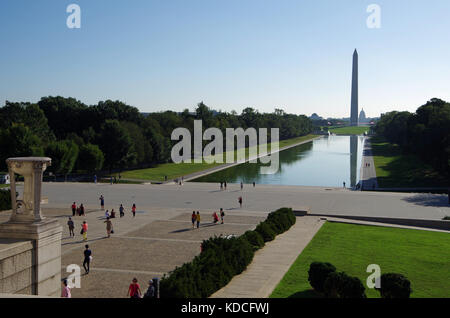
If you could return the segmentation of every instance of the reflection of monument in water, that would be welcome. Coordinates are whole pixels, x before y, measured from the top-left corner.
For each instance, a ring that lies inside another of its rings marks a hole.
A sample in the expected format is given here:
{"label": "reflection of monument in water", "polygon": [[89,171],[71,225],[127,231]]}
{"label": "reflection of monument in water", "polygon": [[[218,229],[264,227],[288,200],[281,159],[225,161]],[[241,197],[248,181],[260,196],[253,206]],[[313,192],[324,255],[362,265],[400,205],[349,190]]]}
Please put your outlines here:
{"label": "reflection of monument in water", "polygon": [[356,186],[357,182],[357,168],[358,148],[358,136],[354,135],[353,135],[351,136],[350,137],[350,183],[351,187],[352,187]]}

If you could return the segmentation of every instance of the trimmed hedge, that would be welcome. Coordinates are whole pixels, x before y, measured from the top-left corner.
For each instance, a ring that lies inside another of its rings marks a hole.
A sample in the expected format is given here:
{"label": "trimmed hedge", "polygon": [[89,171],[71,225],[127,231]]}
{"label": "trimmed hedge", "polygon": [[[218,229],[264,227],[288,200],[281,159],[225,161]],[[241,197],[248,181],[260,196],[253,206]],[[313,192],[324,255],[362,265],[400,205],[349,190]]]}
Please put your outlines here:
{"label": "trimmed hedge", "polygon": [[266,220],[260,223],[254,231],[248,231],[238,238],[234,237],[228,239],[223,237],[214,237],[202,242],[202,252],[190,262],[178,267],[167,276],[166,275],[161,279],[160,286],[161,297],[168,298],[207,298],[222,287],[226,286],[233,277],[243,272],[252,261],[255,251],[264,246],[264,242],[275,239],[274,237],[290,228],[296,220],[291,208],[283,208],[270,213]]}
{"label": "trimmed hedge", "polygon": [[365,292],[365,288],[360,279],[356,277],[352,277],[343,272],[330,272],[327,277],[324,284],[324,294],[329,298],[366,298]]}
{"label": "trimmed hedge", "polygon": [[308,279],[314,290],[329,298],[365,298],[365,288],[360,279],[356,277],[352,277],[343,272],[336,272],[335,266],[329,263],[317,262],[312,262],[308,272],[309,276]]}
{"label": "trimmed hedge", "polygon": [[258,232],[254,231],[246,231],[243,236],[247,239],[247,240],[253,247],[255,251],[263,247],[264,247],[265,243],[263,238]]}
{"label": "trimmed hedge", "polygon": [[11,203],[11,190],[9,189],[0,189],[0,211],[9,210],[12,208]]}
{"label": "trimmed hedge", "polygon": [[260,234],[264,241],[264,242],[268,242],[273,240],[275,238],[276,234],[276,233],[272,226],[269,222],[263,221],[265,222],[261,222],[256,228],[255,231]]}
{"label": "trimmed hedge", "polygon": [[315,290],[320,293],[323,293],[325,289],[324,287],[327,276],[331,273],[335,272],[336,270],[335,266],[329,263],[318,262],[314,262],[309,265],[311,266],[310,267],[308,273],[308,280],[310,284],[314,289]]}
{"label": "trimmed hedge", "polygon": [[381,288],[376,290],[379,290],[381,298],[409,298],[412,291],[410,281],[404,276],[400,274],[392,273],[385,273],[387,274],[382,274],[380,278],[380,282]]}

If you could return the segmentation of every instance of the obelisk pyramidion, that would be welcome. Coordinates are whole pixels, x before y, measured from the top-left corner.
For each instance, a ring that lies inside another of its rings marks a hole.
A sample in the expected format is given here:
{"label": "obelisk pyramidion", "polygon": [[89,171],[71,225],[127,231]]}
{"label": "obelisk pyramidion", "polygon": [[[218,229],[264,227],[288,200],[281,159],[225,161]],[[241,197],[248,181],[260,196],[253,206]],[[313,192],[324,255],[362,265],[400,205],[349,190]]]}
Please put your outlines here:
{"label": "obelisk pyramidion", "polygon": [[350,122],[351,126],[358,126],[358,54],[356,48],[353,54],[352,82],[351,101],[351,111]]}

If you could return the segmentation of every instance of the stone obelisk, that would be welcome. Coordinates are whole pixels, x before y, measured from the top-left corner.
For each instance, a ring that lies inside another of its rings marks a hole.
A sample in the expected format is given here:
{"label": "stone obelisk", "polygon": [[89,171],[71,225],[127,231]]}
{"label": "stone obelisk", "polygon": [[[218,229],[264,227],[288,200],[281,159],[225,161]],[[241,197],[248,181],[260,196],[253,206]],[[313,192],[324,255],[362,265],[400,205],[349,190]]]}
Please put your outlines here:
{"label": "stone obelisk", "polygon": [[351,126],[358,126],[358,72],[358,54],[356,48],[353,54],[352,82],[351,101],[351,111],[350,122]]}

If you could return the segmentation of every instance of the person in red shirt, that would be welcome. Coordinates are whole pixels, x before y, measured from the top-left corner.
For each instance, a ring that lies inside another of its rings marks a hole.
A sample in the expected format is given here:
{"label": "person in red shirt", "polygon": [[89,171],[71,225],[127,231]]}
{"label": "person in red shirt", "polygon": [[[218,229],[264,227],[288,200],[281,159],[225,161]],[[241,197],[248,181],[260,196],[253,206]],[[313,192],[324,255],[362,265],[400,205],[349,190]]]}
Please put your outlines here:
{"label": "person in red shirt", "polygon": [[136,209],[136,205],[134,204],[133,203],[132,210],[133,217],[135,217]]}
{"label": "person in red shirt", "polygon": [[76,215],[76,211],[77,207],[75,202],[74,201],[71,207],[72,209],[72,215],[75,216]]}
{"label": "person in red shirt", "polygon": [[129,287],[128,291],[127,296],[130,296],[132,298],[141,298],[141,292],[140,287],[136,278],[133,278],[132,282]]}

